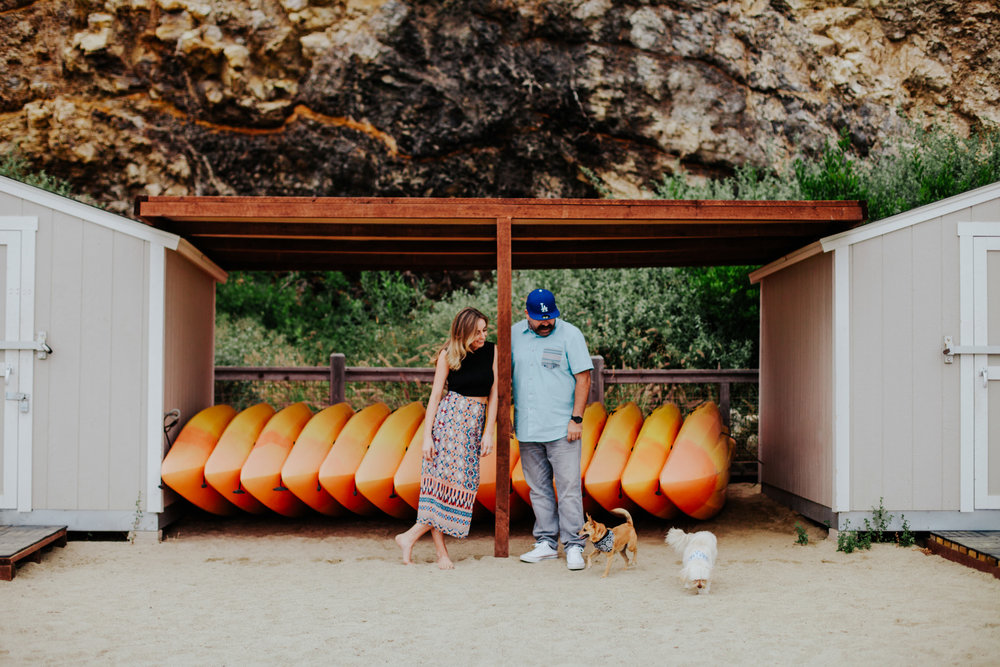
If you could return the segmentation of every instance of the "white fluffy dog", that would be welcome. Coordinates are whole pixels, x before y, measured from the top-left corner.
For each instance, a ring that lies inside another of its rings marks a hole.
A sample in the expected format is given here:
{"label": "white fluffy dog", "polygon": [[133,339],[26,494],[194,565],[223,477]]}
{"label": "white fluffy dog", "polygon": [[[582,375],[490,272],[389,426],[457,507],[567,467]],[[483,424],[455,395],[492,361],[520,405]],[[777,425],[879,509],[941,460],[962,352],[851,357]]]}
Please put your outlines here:
{"label": "white fluffy dog", "polygon": [[666,535],[665,542],[673,548],[682,558],[682,569],[679,577],[685,582],[685,588],[696,588],[698,594],[709,593],[712,572],[717,556],[717,541],[715,535],[708,531],[700,531],[692,533],[686,533],[682,530],[677,528],[671,528]]}

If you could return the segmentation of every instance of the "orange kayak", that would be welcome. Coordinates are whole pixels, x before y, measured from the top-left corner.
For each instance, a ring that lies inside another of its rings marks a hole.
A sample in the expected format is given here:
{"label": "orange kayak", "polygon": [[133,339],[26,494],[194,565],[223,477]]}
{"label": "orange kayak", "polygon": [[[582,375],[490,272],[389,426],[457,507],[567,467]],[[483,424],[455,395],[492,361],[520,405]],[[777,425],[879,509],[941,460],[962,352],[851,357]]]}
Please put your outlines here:
{"label": "orange kayak", "polygon": [[691,517],[702,520],[712,518],[724,507],[729,479],[729,470],[735,443],[728,433],[722,432],[719,437],[714,448],[709,455],[720,469],[714,491],[700,508],[689,513]]}
{"label": "orange kayak", "polygon": [[402,519],[413,517],[413,510],[394,490],[394,478],[408,445],[423,422],[425,409],[421,402],[413,402],[391,413],[380,426],[355,473],[355,482],[357,490],[374,505],[391,516]]}
{"label": "orange kayak", "polygon": [[214,450],[205,465],[205,477],[207,482],[231,503],[248,512],[259,513],[266,511],[266,507],[243,489],[240,483],[240,474],[242,467],[262,430],[274,414],[274,409],[266,403],[261,403],[243,410],[235,416],[221,436]]}
{"label": "orange kayak", "polygon": [[285,516],[300,516],[308,511],[308,507],[281,483],[281,469],[295,441],[313,414],[310,408],[302,401],[282,409],[272,417],[262,431],[241,470],[240,479],[243,488],[270,509]]}
{"label": "orange kayak", "polygon": [[335,441],[319,469],[319,481],[323,488],[342,505],[355,514],[364,515],[374,514],[378,509],[356,489],[355,472],[361,463],[370,444],[382,424],[390,414],[390,409],[383,403],[376,403],[357,412],[346,424]]}
{"label": "orange kayak", "polygon": [[585,476],[584,485],[588,494],[608,511],[618,507],[628,510],[636,509],[634,503],[622,493],[621,477],[643,422],[642,412],[635,403],[629,402],[617,408],[608,418]]}
{"label": "orange kayak", "polygon": [[[728,483],[728,470],[732,453],[731,441],[723,430],[718,408],[712,401],[702,404],[686,417],[659,477],[660,489],[684,513],[696,518],[704,519],[716,515],[722,506],[717,495],[722,476]],[[726,443],[720,446],[722,439]]]}
{"label": "orange kayak", "polygon": [[205,481],[205,466],[226,427],[236,415],[236,411],[228,405],[217,405],[198,412],[187,422],[161,463],[161,477],[164,483],[191,503],[211,513],[222,515],[232,514],[235,510],[234,506]]}
{"label": "orange kayak", "polygon": [[281,478],[284,485],[297,497],[313,509],[328,516],[341,516],[348,512],[327,492],[319,485],[319,469],[338,435],[354,413],[352,408],[346,403],[340,403],[324,409],[311,418],[302,430],[281,469]]}
{"label": "orange kayak", "polygon": [[421,473],[422,467],[422,448],[424,423],[421,421],[411,439],[401,460],[393,479],[395,493],[414,510],[418,509]]}
{"label": "orange kayak", "polygon": [[678,514],[678,509],[659,489],[659,476],[675,440],[682,421],[679,408],[672,402],[655,409],[645,421],[638,435],[631,455],[621,477],[622,489],[635,503],[654,516],[664,519],[672,518]]}
{"label": "orange kayak", "polygon": [[[491,513],[495,513],[496,506],[497,456],[495,446],[493,451],[489,455],[480,458],[480,481],[476,499],[479,504]],[[509,474],[512,474],[519,460],[519,444],[516,438],[512,435],[509,440]],[[510,505],[510,510],[513,511],[513,505]],[[510,492],[514,494],[513,487]]]}
{"label": "orange kayak", "polygon": [[[581,483],[582,483],[606,423],[608,417],[603,405],[596,402],[587,406],[584,412],[583,418],[581,442]],[[521,461],[519,459],[512,473],[512,487],[525,503],[531,506],[530,490],[525,478]],[[585,510],[591,500],[585,496],[584,498]]]}

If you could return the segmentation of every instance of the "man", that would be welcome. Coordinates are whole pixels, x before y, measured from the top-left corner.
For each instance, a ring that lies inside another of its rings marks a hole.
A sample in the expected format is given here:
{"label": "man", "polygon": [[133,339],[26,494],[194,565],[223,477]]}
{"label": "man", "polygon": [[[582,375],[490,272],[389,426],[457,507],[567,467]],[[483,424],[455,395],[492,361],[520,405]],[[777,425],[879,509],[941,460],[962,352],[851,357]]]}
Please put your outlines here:
{"label": "man", "polygon": [[584,569],[584,539],[577,535],[584,522],[581,482],[581,452],[582,418],[589,392],[593,366],[584,337],[578,328],[560,318],[552,292],[535,288],[526,299],[526,319],[512,326],[511,340],[515,434],[519,440],[520,456],[535,516],[533,534],[536,541],[533,549],[520,557],[520,561],[533,563],[557,557],[559,540],[563,545],[569,570]]}

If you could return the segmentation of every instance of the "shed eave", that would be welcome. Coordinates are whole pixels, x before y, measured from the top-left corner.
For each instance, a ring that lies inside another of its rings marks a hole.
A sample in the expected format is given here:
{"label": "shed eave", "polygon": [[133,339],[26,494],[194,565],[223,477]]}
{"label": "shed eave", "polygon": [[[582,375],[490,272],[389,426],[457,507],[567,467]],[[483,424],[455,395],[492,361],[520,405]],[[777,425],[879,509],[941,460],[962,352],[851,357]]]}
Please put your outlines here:
{"label": "shed eave", "polygon": [[172,233],[150,227],[141,223],[52,192],[5,177],[0,175],[0,192],[8,194],[66,214],[175,251],[181,238]]}
{"label": "shed eave", "polygon": [[808,258],[822,253],[823,249],[819,240],[782,257],[750,273],[749,278],[751,284],[757,284],[765,277]]}
{"label": "shed eave", "polygon": [[820,240],[824,252],[829,252],[838,248],[848,246],[880,236],[935,218],[947,215],[957,211],[1000,198],[1000,181],[898,214],[866,225],[829,236]]}

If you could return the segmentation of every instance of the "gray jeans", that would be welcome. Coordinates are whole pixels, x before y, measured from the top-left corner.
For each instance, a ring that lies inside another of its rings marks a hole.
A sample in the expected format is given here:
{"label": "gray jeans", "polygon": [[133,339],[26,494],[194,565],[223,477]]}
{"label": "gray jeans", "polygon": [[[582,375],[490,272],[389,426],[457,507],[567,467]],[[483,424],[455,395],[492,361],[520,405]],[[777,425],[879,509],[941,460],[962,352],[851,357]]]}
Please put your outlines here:
{"label": "gray jeans", "polygon": [[577,535],[584,522],[581,481],[581,440],[570,442],[565,437],[551,442],[523,442],[519,444],[521,461],[526,480],[530,488],[530,496],[535,517],[533,533],[536,541],[543,541],[556,548],[560,540],[565,548],[572,545],[584,547],[585,539]]}

